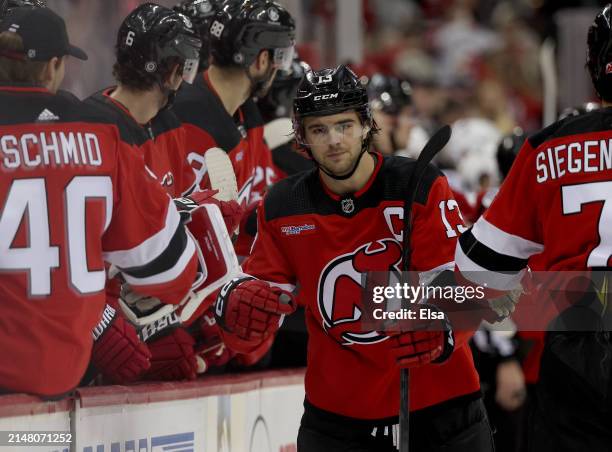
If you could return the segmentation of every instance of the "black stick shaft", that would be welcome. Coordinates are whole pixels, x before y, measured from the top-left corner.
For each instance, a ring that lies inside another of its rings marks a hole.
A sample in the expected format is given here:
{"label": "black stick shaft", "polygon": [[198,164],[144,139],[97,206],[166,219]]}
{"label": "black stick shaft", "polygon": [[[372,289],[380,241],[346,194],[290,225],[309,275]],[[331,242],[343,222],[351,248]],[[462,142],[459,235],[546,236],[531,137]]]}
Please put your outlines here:
{"label": "black stick shaft", "polygon": [[[449,126],[444,126],[433,135],[423,149],[417,160],[412,174],[408,184],[408,196],[404,204],[403,258],[402,261],[402,278],[403,282],[407,282],[406,272],[408,272],[411,264],[411,254],[412,248],[411,244],[412,220],[412,206],[415,201],[417,192],[428,165],[436,154],[447,144],[451,134],[451,130]],[[401,369],[400,374],[400,407],[399,418],[400,440],[400,452],[409,452],[409,411],[410,401],[409,396],[410,374],[409,369]]]}
{"label": "black stick shaft", "polygon": [[410,398],[409,394],[410,378],[410,369],[401,369],[400,378],[400,392],[401,396],[400,405],[400,415],[399,419],[400,429],[400,452],[409,452],[409,439],[410,435],[409,420],[409,412]]}

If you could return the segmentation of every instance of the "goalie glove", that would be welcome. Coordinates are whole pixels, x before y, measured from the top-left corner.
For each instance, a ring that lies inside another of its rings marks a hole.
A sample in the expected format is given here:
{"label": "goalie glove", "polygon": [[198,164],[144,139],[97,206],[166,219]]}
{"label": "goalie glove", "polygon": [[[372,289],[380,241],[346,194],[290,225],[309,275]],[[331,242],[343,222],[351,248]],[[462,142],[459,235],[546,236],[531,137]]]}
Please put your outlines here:
{"label": "goalie glove", "polygon": [[157,298],[149,297],[133,292],[127,284],[123,286],[119,303],[126,316],[131,322],[140,327],[162,319],[172,313],[176,314],[181,323],[189,325],[203,313],[210,306],[203,301],[211,294],[240,273],[240,267],[230,238],[224,223],[219,208],[211,204],[203,205],[189,205],[180,211],[187,223],[187,233],[192,236],[196,245],[200,268],[200,272],[189,293],[176,305],[165,304]]}
{"label": "goalie glove", "polygon": [[233,279],[220,290],[215,305],[215,316],[217,323],[223,331],[230,334],[223,337],[227,345],[235,351],[243,353],[251,351],[276,332],[281,325],[284,315],[293,313],[297,306],[291,293],[273,286],[268,283],[249,276]]}
{"label": "goalie glove", "polygon": [[390,354],[400,368],[409,368],[421,366],[432,363],[442,363],[450,357],[454,349],[455,342],[452,328],[447,318],[441,310],[432,304],[418,304],[418,310],[419,316],[424,310],[428,311],[428,318],[437,317],[436,320],[419,320],[402,322],[402,327],[408,329],[390,337]]}
{"label": "goalie glove", "polygon": [[134,327],[130,324],[111,306],[106,305],[99,323],[92,332],[94,341],[91,360],[96,369],[107,379],[116,384],[125,384],[137,380],[150,366],[151,354],[146,345],[140,340]]}

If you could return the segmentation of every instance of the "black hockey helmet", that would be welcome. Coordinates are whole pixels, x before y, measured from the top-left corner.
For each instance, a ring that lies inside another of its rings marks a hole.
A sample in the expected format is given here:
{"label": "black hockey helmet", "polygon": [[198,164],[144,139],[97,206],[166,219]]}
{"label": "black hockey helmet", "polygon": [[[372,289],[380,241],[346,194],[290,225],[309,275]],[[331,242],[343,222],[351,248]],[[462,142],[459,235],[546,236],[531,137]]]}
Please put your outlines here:
{"label": "black hockey helmet", "polygon": [[377,73],[372,76],[367,82],[367,91],[370,103],[373,110],[379,110],[390,115],[397,115],[403,107],[410,105],[412,100],[412,89],[409,82],[395,77]]}
{"label": "black hockey helmet", "polygon": [[185,0],[178,4],[173,9],[177,12],[183,14],[191,20],[195,32],[199,35],[202,45],[200,52],[200,59],[198,71],[202,71],[208,68],[210,55],[210,47],[209,30],[211,22],[223,3],[223,0]]}
{"label": "black hockey helmet", "polygon": [[334,68],[329,68],[318,71],[310,71],[299,86],[293,107],[295,121],[300,123],[304,117],[313,116],[323,116],[335,114],[350,110],[357,110],[364,124],[372,124],[372,118],[366,89],[362,82],[352,70],[344,64]]}
{"label": "black hockey helmet", "polygon": [[251,65],[262,50],[271,50],[271,56],[274,66],[285,71],[289,69],[293,58],[295,39],[295,23],[289,12],[283,7],[269,0],[246,0],[242,1],[226,0],[212,21],[209,30],[211,53],[215,64],[221,66],[237,66],[245,68]]}
{"label": "black hockey helmet", "polygon": [[498,165],[500,172],[504,178],[507,176],[513,163],[517,156],[526,138],[526,136],[522,128],[516,127],[511,134],[509,134],[503,137],[498,146],[496,156]]}
{"label": "black hockey helmet", "polygon": [[291,67],[287,72],[283,70],[278,72],[271,87],[266,96],[265,96],[257,102],[265,123],[277,118],[290,117],[294,98],[297,92],[298,86],[303,79],[306,73],[311,70],[310,66],[306,63],[302,61],[296,56],[293,61]]}
{"label": "black hockey helmet", "polygon": [[564,109],[559,116],[558,120],[562,120],[568,117],[578,116],[601,108],[601,104],[594,102],[588,102],[581,105],[574,107],[569,107]]}
{"label": "black hockey helmet", "polygon": [[586,65],[588,69],[595,88],[600,98],[604,99],[612,102],[612,4],[608,4],[601,12],[597,14],[593,23],[588,30],[587,41],[588,48]]}
{"label": "black hockey helmet", "polygon": [[161,86],[169,70],[175,63],[182,66],[184,80],[192,82],[197,72],[201,43],[192,26],[191,22],[187,17],[168,8],[151,3],[146,3],[139,6],[128,15],[120,27],[117,39],[116,50],[118,66],[129,68],[145,80],[155,79]]}

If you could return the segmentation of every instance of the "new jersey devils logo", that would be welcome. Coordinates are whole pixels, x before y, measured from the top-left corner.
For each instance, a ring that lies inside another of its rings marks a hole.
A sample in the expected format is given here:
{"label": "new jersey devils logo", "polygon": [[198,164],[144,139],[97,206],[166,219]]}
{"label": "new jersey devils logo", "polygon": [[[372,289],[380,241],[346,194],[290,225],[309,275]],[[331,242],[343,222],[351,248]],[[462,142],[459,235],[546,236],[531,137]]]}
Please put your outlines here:
{"label": "new jersey devils logo", "polygon": [[359,322],[363,308],[362,301],[363,288],[362,275],[369,271],[388,271],[399,277],[399,264],[401,260],[401,248],[398,242],[392,239],[383,239],[360,246],[352,253],[339,256],[325,266],[320,277],[317,296],[319,310],[323,320],[323,326],[328,334],[343,345],[360,344],[371,344],[387,339],[386,335],[377,331],[362,331]]}

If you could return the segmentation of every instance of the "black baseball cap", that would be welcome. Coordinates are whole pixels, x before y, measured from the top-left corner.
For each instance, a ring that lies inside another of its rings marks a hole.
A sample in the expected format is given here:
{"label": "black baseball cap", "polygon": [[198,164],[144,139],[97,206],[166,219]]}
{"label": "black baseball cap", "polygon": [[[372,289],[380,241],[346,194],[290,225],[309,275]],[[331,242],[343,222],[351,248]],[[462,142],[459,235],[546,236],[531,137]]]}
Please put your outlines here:
{"label": "black baseball cap", "polygon": [[10,10],[0,23],[0,32],[8,31],[16,33],[22,38],[24,46],[23,58],[30,61],[48,61],[52,58],[70,55],[82,60],[88,60],[87,54],[81,49],[70,44],[64,20],[58,15],[48,8],[19,7]]}

